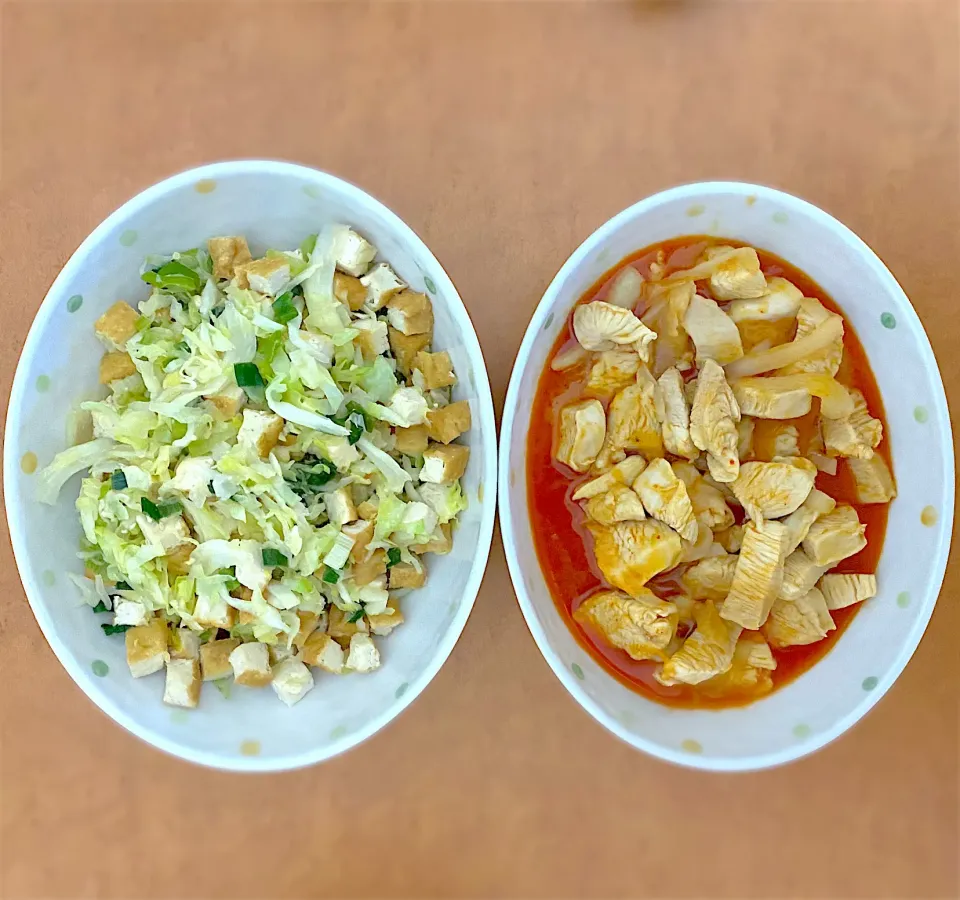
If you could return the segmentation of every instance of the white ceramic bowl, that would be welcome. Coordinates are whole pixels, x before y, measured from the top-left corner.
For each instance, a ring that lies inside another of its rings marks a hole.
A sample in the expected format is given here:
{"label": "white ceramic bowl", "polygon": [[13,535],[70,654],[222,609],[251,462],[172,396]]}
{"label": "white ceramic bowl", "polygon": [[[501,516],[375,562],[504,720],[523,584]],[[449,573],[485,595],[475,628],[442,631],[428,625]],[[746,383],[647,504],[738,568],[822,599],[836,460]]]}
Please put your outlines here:
{"label": "white ceramic bowl", "polygon": [[[14,380],[5,435],[4,478],[7,513],[18,567],[37,621],[58,658],[84,692],[119,724],[162,750],[202,764],[235,770],[260,771],[292,768],[322,761],[358,744],[388,723],[424,689],[452,650],[471,611],[487,561],[495,513],[496,433],[491,394],[479,342],[454,284],[418,236],[392,212],[358,188],[323,172],[281,162],[239,161],[209,165],[174,176],[140,193],[105,220],[80,246],[51,286],[28,335]],[[404,605],[407,624],[381,643],[383,666],[370,676],[341,677],[317,675],[317,688],[292,709],[281,704],[273,692],[234,688],[228,699],[207,685],[197,711],[174,710],[162,704],[163,677],[132,679],[126,668],[123,639],[105,637],[89,609],[75,606],[76,591],[65,573],[83,569],[75,556],[81,531],[74,509],[78,478],[66,486],[55,508],[34,501],[35,478],[24,471],[36,459],[44,466],[65,444],[65,419],[73,403],[96,392],[100,349],[91,329],[96,318],[117,299],[140,300],[147,294],[137,272],[144,256],[203,244],[212,234],[246,234],[255,254],[271,247],[297,246],[304,236],[331,222],[349,223],[370,239],[407,282],[432,296],[435,314],[436,345],[449,351],[460,380],[454,396],[470,401],[474,425],[465,439],[473,452],[463,484],[471,505],[461,518],[451,555],[430,558],[428,584]]]}
{"label": "white ceramic bowl", "polygon": [[[500,460],[500,517],[509,568],[522,611],[539,648],[559,679],[582,707],[613,733],[635,747],[669,761],[693,767],[724,771],[757,769],[787,762],[820,748],[852,726],[888,690],[916,649],[934,607],[945,569],[953,517],[954,464],[949,416],[936,361],[917,315],[896,280],[866,244],[838,221],[809,203],[771,189],[740,183],[702,183],[675,188],[645,199],[612,218],[589,237],[563,265],[539,303],[521,345],[508,390],[502,422]],[[551,600],[535,554],[528,511],[525,445],[533,395],[550,351],[575,302],[602,274],[632,252],[667,238],[704,233],[742,241],[775,253],[807,273],[835,299],[856,330],[871,361],[884,401],[899,495],[892,504],[884,549],[878,568],[879,596],[867,602],[832,651],[802,677],[747,707],[715,711],[670,709],[630,691],[603,671],[573,637]]]}

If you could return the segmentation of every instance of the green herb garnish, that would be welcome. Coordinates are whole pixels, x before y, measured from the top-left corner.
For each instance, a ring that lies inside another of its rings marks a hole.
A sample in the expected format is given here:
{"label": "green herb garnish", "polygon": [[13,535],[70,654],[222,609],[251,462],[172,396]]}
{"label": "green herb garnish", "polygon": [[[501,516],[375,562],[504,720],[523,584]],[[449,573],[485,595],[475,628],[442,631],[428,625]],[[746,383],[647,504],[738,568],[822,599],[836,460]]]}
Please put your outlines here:
{"label": "green herb garnish", "polygon": [[175,500],[155,503],[146,497],[141,497],[141,510],[148,516],[155,521],[159,521],[168,516],[179,513],[182,509],[181,503]]}
{"label": "green herb garnish", "polygon": [[105,624],[101,624],[101,627],[106,635],[120,634],[123,633],[133,626],[124,624],[119,625]]}
{"label": "green herb garnish", "polygon": [[360,608],[353,612],[347,621],[350,623],[354,623],[358,621],[362,618],[364,614],[364,610],[362,606]]}
{"label": "green herb garnish", "polygon": [[322,581],[329,584],[335,584],[339,581],[340,575],[336,570],[328,566],[327,565],[322,577]]}
{"label": "green herb garnish", "polygon": [[105,604],[101,599],[93,608],[93,612],[99,613],[110,612]]}
{"label": "green herb garnish", "polygon": [[398,564],[401,560],[401,550],[395,547],[393,548],[389,548],[387,552],[386,567],[389,568]]}
{"label": "green herb garnish", "polygon": [[125,581],[119,581],[115,586],[117,590],[128,590],[126,591],[132,590],[132,586]]}

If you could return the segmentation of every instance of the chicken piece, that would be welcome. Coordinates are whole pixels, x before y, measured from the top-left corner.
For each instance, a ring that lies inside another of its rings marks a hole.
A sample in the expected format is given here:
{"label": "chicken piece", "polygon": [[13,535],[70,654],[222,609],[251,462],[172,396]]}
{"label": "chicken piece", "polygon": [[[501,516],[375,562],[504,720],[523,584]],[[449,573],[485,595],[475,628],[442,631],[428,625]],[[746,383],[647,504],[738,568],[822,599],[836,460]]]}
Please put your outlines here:
{"label": "chicken piece", "polygon": [[209,253],[212,261],[214,278],[218,280],[229,280],[233,278],[237,267],[251,261],[252,257],[246,239],[241,236],[211,237],[207,243]]}
{"label": "chicken piece", "polygon": [[674,636],[679,616],[675,603],[662,600],[650,591],[643,588],[634,597],[618,591],[602,591],[584,600],[573,614],[574,619],[583,625],[592,627],[612,646],[623,650],[634,660],[663,660],[667,657],[664,651]]}
{"label": "chicken piece", "polygon": [[673,470],[686,486],[688,495],[692,504],[695,516],[700,524],[714,530],[723,530],[733,525],[735,520],[734,515],[727,504],[723,493],[705,480],[693,465],[681,463],[673,463]]}
{"label": "chicken piece", "polygon": [[639,595],[645,584],[656,575],[675,567],[681,559],[682,545],[679,535],[667,526],[654,520],[649,519],[639,522],[627,522],[609,526],[587,523],[594,538],[594,550],[599,568],[609,583],[633,596]]}
{"label": "chicken piece", "polygon": [[730,554],[738,553],[742,546],[743,532],[743,525],[732,525],[728,528],[714,531],[714,540]]}
{"label": "chicken piece", "polygon": [[307,638],[302,649],[300,658],[306,665],[320,668],[332,674],[341,674],[343,670],[344,658],[344,651],[340,644],[327,633],[315,631]]}
{"label": "chicken piece", "polygon": [[691,411],[690,432],[694,445],[699,449],[707,452],[707,461],[710,473],[717,482],[730,483],[735,481],[739,473],[738,440],[737,424],[741,418],[741,413],[733,392],[728,385],[722,368],[714,361],[709,359],[704,362],[699,374]]}
{"label": "chicken piece", "polygon": [[395,431],[395,450],[405,455],[413,457],[422,456],[428,445],[428,427],[424,425],[418,425],[405,428],[399,426]]}
{"label": "chicken piece", "polygon": [[891,472],[885,460],[879,453],[875,453],[871,459],[848,458],[847,462],[855,480],[857,498],[860,503],[869,504],[886,503],[896,497],[897,493]]}
{"label": "chicken piece", "polygon": [[766,522],[761,529],[753,523],[745,524],[742,546],[738,557],[732,585],[721,610],[721,616],[750,630],[757,630],[765,621],[775,600],[779,594],[783,577],[786,529],[782,524],[775,522]]}
{"label": "chicken piece", "polygon": [[130,355],[124,351],[112,351],[104,354],[100,361],[99,372],[99,384],[108,384],[114,381],[125,378],[136,373],[137,369]]}
{"label": "chicken piece", "polygon": [[714,360],[721,365],[725,365],[743,356],[742,340],[736,325],[714,300],[696,294],[692,297],[682,324],[696,347],[696,362],[700,367],[707,358]]}
{"label": "chicken piece", "polygon": [[[786,366],[778,370],[778,374],[783,375],[802,373],[817,373],[835,376],[839,369],[843,354],[843,345],[842,341],[843,331],[841,326],[838,337],[826,348],[811,355],[804,359]],[[839,319],[842,327],[842,317],[828,311],[817,299],[804,297],[801,301],[797,316],[797,328],[794,340],[798,340],[810,334],[820,325],[831,318]]]}
{"label": "chicken piece", "polygon": [[821,516],[831,512],[836,506],[836,502],[833,498],[814,488],[798,509],[783,519],[783,523],[787,529],[787,535],[785,552],[789,555],[795,551],[806,535],[814,521]]}
{"label": "chicken piece", "polygon": [[697,540],[699,529],[685,484],[676,475],[668,462],[664,458],[652,460],[632,485],[648,513],[656,519],[671,527],[685,540],[693,542]]}
{"label": "chicken piece", "polygon": [[830,419],[824,418],[821,422],[821,431],[826,450],[832,456],[851,457],[861,459],[871,459],[874,455],[874,450],[882,440],[882,422],[869,414],[864,396],[860,391],[850,388],[849,393],[853,399],[854,409],[850,415],[839,419]]}
{"label": "chicken piece", "polygon": [[303,662],[297,659],[288,658],[278,663],[273,671],[273,678],[271,683],[274,691],[282,702],[289,707],[300,701],[314,686],[314,680],[312,674]]}
{"label": "chicken piece", "polygon": [[586,502],[584,509],[590,518],[602,524],[609,525],[624,521],[637,521],[645,519],[646,515],[640,498],[635,491],[624,485],[614,485],[605,493],[592,497]]}
{"label": "chicken piece", "polygon": [[837,506],[832,512],[821,516],[812,524],[802,542],[803,549],[816,565],[829,567],[861,551],[867,544],[865,536],[866,526],[860,523],[855,509],[848,505],[842,504]]}
{"label": "chicken piece", "polygon": [[737,299],[732,301],[726,309],[732,320],[739,324],[744,322],[761,321],[767,322],[785,319],[791,320],[796,318],[803,296],[801,290],[783,277],[767,278],[765,294],[751,299]]}
{"label": "chicken piece", "polygon": [[706,599],[719,602],[724,600],[732,587],[738,557],[733,555],[707,557],[697,562],[686,571],[680,579],[691,597],[698,600]]}
{"label": "chicken piece", "polygon": [[469,403],[465,399],[443,407],[428,411],[426,415],[429,439],[442,443],[447,444],[472,428],[472,421]]}
{"label": "chicken piece", "polygon": [[607,427],[606,438],[596,462],[597,469],[603,470],[623,460],[628,450],[638,452],[648,460],[663,456],[664,449],[662,439],[660,421],[664,418],[662,397],[657,383],[645,367],[641,367],[637,374],[637,382],[620,391],[611,401],[607,415]]}
{"label": "chicken piece", "polygon": [[376,312],[386,304],[392,296],[408,286],[400,279],[387,263],[380,263],[372,268],[367,274],[361,277],[360,281],[366,292],[366,306],[372,311]]}
{"label": "chicken piece", "polygon": [[560,427],[560,443],[555,455],[556,459],[578,472],[586,472],[594,462],[603,447],[606,434],[606,418],[601,402],[591,399],[568,405],[561,410]]}
{"label": "chicken piece", "polygon": [[685,371],[693,366],[693,354],[688,335],[682,324],[691,300],[696,292],[694,283],[689,281],[665,285],[648,283],[643,286],[646,308],[640,319],[658,334],[652,371],[658,376],[672,366]]}
{"label": "chicken piece", "polygon": [[429,346],[432,338],[430,333],[413,334],[408,335],[388,325],[388,342],[397,364],[398,371],[405,376],[411,376],[417,354]]}
{"label": "chicken piece", "polygon": [[128,628],[124,635],[125,641],[126,660],[132,677],[139,678],[161,670],[169,659],[167,647],[167,628],[164,620],[160,617],[151,619],[147,624]]}
{"label": "chicken piece", "polygon": [[139,317],[137,311],[124,301],[119,301],[114,304],[95,322],[94,329],[96,335],[104,344],[113,349],[122,350],[127,340],[136,333],[136,324]]}
{"label": "chicken piece", "polygon": [[818,586],[824,597],[829,610],[841,609],[874,597],[877,592],[877,581],[874,574],[826,574],[820,580]]}
{"label": "chicken piece", "polygon": [[613,394],[632,384],[642,363],[637,353],[632,350],[617,349],[602,352],[592,364],[586,388],[589,392],[605,397]]}
{"label": "chicken piece", "polygon": [[389,326],[405,335],[425,335],[432,336],[434,321],[433,311],[431,302],[425,294],[405,289],[391,296],[386,304]]}
{"label": "chicken piece", "polygon": [[797,427],[789,424],[777,423],[768,431],[768,438],[772,439],[771,453],[769,455],[770,459],[778,457],[800,457],[799,439],[800,435]]}
{"label": "chicken piece", "polygon": [[658,380],[663,402],[665,416],[662,422],[662,436],[664,445],[667,451],[675,456],[693,459],[697,457],[698,451],[690,436],[690,417],[689,408],[684,392],[683,377],[677,368],[671,367],[664,372]]}
{"label": "chicken piece", "polygon": [[822,640],[835,626],[826,604],[823,594],[817,589],[813,588],[797,600],[778,599],[774,604],[766,621],[761,629],[764,636],[772,647],[780,649],[793,646],[803,646]]}
{"label": "chicken piece", "polygon": [[576,501],[593,498],[605,493],[619,485],[632,485],[636,479],[646,466],[646,461],[643,457],[635,455],[626,458],[599,477],[590,480],[580,485],[574,493],[572,499]]}
{"label": "chicken piece", "polygon": [[696,562],[706,558],[726,555],[722,547],[713,541],[713,530],[697,521],[697,537],[693,542],[682,539],[683,550],[680,561],[684,563]]}
{"label": "chicken piece", "polygon": [[580,305],[574,310],[573,323],[574,334],[581,346],[588,351],[604,351],[627,347],[633,348],[645,364],[650,361],[653,343],[656,339],[656,333],[643,324],[632,311],[601,301],[596,301]]}
{"label": "chicken piece", "polygon": [[735,648],[731,667],[724,673],[699,684],[699,692],[705,696],[715,698],[754,698],[762,696],[772,690],[773,684],[771,673],[777,666],[770,647],[759,633],[753,632],[741,633]]}
{"label": "chicken piece", "polygon": [[823,574],[827,571],[827,567],[817,565],[801,550],[794,550],[785,558],[783,578],[779,594],[781,598],[788,600],[796,600],[802,597],[815,586]]}
{"label": "chicken piece", "polygon": [[732,300],[756,298],[764,295],[768,290],[766,279],[760,269],[760,264],[757,252],[753,247],[732,248],[722,247],[710,247],[705,250],[703,255],[706,261],[715,263],[714,268],[709,277],[710,291],[717,300]]}
{"label": "chicken piece", "polygon": [[358,278],[339,272],[335,272],[333,278],[333,295],[341,303],[347,306],[352,311],[358,311],[363,307],[366,300],[366,289]]}
{"label": "chicken piece", "polygon": [[449,484],[458,480],[465,473],[469,460],[470,451],[469,447],[459,444],[444,445],[440,444],[433,444],[423,454],[424,462],[419,479],[424,483],[443,484]]}
{"label": "chicken piece", "polygon": [[717,611],[712,601],[707,600],[693,610],[697,628],[684,642],[680,649],[667,660],[655,677],[663,685],[685,684],[697,684],[724,673],[731,667],[735,649],[741,630],[735,623],[724,620]]}
{"label": "chicken piece", "polygon": [[817,472],[816,467],[806,459],[792,457],[778,458],[770,462],[749,462],[741,464],[739,476],[732,484],[733,492],[747,514],[760,526],[764,519],[774,519],[793,513],[807,498],[813,488]]}
{"label": "chicken piece", "polygon": [[420,371],[423,378],[423,385],[425,390],[432,390],[455,385],[457,381],[448,351],[433,353],[425,351],[419,351],[416,356],[414,362],[414,369]]}
{"label": "chicken piece", "polygon": [[741,411],[742,415],[765,419],[791,419],[805,415],[811,410],[812,400],[810,392],[801,386],[786,390],[779,390],[773,379],[761,377],[748,377],[734,381],[732,385],[733,392]]}
{"label": "chicken piece", "polygon": [[243,409],[243,421],[237,436],[238,445],[254,449],[258,456],[264,459],[277,444],[284,426],[284,420],[279,416],[272,413],[249,409]]}
{"label": "chicken piece", "polygon": [[167,663],[163,700],[166,704],[183,708],[196,708],[200,699],[201,683],[199,663],[196,659],[170,659]]}

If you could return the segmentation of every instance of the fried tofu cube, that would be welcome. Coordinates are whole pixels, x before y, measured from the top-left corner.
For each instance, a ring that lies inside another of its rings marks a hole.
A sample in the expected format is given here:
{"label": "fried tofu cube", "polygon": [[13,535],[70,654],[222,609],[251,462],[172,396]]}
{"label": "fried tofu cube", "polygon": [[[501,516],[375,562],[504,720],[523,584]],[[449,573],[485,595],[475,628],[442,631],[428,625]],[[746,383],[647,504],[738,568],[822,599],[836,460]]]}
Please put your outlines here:
{"label": "fried tofu cube", "polygon": [[361,673],[369,673],[380,667],[380,657],[379,652],[371,637],[366,634],[355,634],[350,638],[349,652],[344,666],[345,670]]}
{"label": "fried tofu cube", "polygon": [[297,614],[299,622],[299,628],[297,633],[293,640],[294,646],[301,650],[310,636],[317,630],[320,620],[320,616],[318,613],[297,610]]}
{"label": "fried tofu cube", "polygon": [[424,425],[418,425],[405,428],[398,427],[395,431],[395,449],[399,452],[412,457],[422,456],[428,445],[428,427]]}
{"label": "fried tofu cube", "polygon": [[167,663],[163,702],[169,705],[185,708],[194,708],[198,705],[201,687],[200,669],[198,659],[170,659]]}
{"label": "fried tofu cube", "polygon": [[360,518],[366,521],[375,522],[378,511],[378,505],[370,500],[366,500],[358,505],[357,510]]}
{"label": "fried tofu cube", "polygon": [[189,530],[182,516],[168,516],[156,521],[144,515],[137,515],[136,520],[145,538],[151,545],[160,547],[166,552],[178,547],[190,540]]}
{"label": "fried tofu cube", "polygon": [[188,574],[190,561],[194,547],[188,543],[183,543],[168,552],[165,556],[168,574],[174,577],[184,576]]}
{"label": "fried tofu cube", "polygon": [[243,412],[243,422],[238,433],[237,441],[240,445],[252,448],[262,458],[266,458],[278,442],[284,426],[284,420],[275,414],[246,408]]}
{"label": "fried tofu cube", "polygon": [[240,644],[239,639],[233,638],[215,640],[201,645],[199,651],[202,680],[207,681],[216,680],[230,676],[233,670],[229,660],[231,654]]}
{"label": "fried tofu cube", "polygon": [[426,580],[426,572],[422,565],[419,571],[412,564],[400,562],[388,569],[388,585],[391,590],[422,588]]}
{"label": "fried tofu cube", "polygon": [[230,419],[239,414],[245,402],[246,396],[244,390],[236,385],[232,385],[215,394],[206,395],[205,399],[212,404],[221,419]]}
{"label": "fried tofu cube", "polygon": [[465,473],[469,459],[470,451],[466,445],[435,445],[427,449],[423,454],[424,463],[420,476],[421,482],[439,484],[448,484],[456,481]]}
{"label": "fried tofu cube", "polygon": [[439,529],[442,535],[438,538],[433,538],[429,541],[421,544],[411,545],[410,550],[419,554],[430,552],[440,555],[448,554],[452,549],[452,523],[448,522],[440,525]]}
{"label": "fried tofu cube", "polygon": [[421,334],[432,335],[434,323],[434,316],[431,302],[425,294],[406,289],[391,296],[386,305],[388,311],[387,315],[390,326],[405,335],[416,335]]}
{"label": "fried tofu cube", "polygon": [[374,531],[374,522],[367,519],[362,518],[342,526],[340,530],[354,541],[350,554],[350,559],[353,564],[366,557],[366,549],[373,537]]}
{"label": "fried tofu cube", "polygon": [[197,598],[193,616],[196,622],[206,628],[217,628],[230,629],[237,622],[237,610],[228,603],[224,598],[217,596],[204,595]]}
{"label": "fried tofu cube", "polygon": [[835,626],[826,604],[823,594],[814,587],[802,597],[796,600],[778,599],[772,607],[769,617],[762,628],[763,634],[772,647],[781,649],[786,647],[807,645],[823,639]]}
{"label": "fried tofu cube", "polygon": [[188,628],[182,627],[171,631],[168,637],[169,652],[171,659],[199,659],[200,636]]}
{"label": "fried tofu cube", "polygon": [[137,311],[124,301],[118,301],[109,308],[96,322],[94,327],[95,333],[104,343],[121,350],[127,340],[136,333],[136,324],[139,317]]}
{"label": "fried tofu cube", "polygon": [[353,578],[356,586],[365,586],[371,583],[386,573],[386,552],[381,548],[375,550],[353,566]]}
{"label": "fried tofu cube", "polygon": [[366,297],[366,290],[358,278],[336,271],[333,278],[333,292],[336,299],[348,307],[352,311],[358,311],[363,307]]}
{"label": "fried tofu cube", "polygon": [[373,311],[378,311],[397,293],[407,287],[396,274],[387,263],[380,263],[372,268],[367,274],[359,279],[366,292],[366,306]]}
{"label": "fried tofu cube", "polygon": [[268,646],[269,657],[271,665],[275,666],[284,661],[296,657],[296,649],[289,647],[286,642],[287,634],[281,634],[277,642]]}
{"label": "fried tofu cube", "polygon": [[332,637],[326,633],[315,631],[307,639],[301,651],[301,659],[308,665],[320,668],[333,674],[341,674],[343,669],[344,651],[340,644]]}
{"label": "fried tofu cube", "polygon": [[857,499],[860,503],[869,504],[887,503],[895,497],[897,493],[891,472],[886,462],[879,453],[874,453],[871,459],[863,459],[851,458],[846,461],[855,479]]}
{"label": "fried tofu cube", "polygon": [[353,499],[350,485],[345,485],[337,490],[324,494],[323,499],[330,522],[339,527],[356,520],[358,515]]}
{"label": "fried tofu cube", "polygon": [[874,597],[877,592],[877,581],[874,574],[827,574],[821,578],[818,586],[823,595],[829,610],[841,609]]}
{"label": "fried tofu cube", "polygon": [[283,257],[268,257],[262,259],[254,260],[237,267],[238,280],[245,280],[251,289],[260,293],[271,296],[277,296],[290,280],[290,261]]}
{"label": "fried tofu cube", "polygon": [[416,356],[414,362],[414,369],[419,370],[423,378],[424,387],[427,391],[455,385],[457,381],[448,351],[433,353],[421,350]]}
{"label": "fried tofu cube", "polygon": [[273,669],[272,687],[281,701],[289,707],[300,701],[314,686],[314,680],[312,674],[304,663],[296,659],[290,658],[282,661]]}
{"label": "fried tofu cube", "polygon": [[831,512],[818,518],[810,527],[802,542],[803,549],[816,565],[828,567],[861,551],[868,544],[865,535],[866,526],[860,523],[856,510],[849,505],[840,504]]}
{"label": "fried tofu cube", "polygon": [[766,620],[771,608],[779,594],[783,578],[786,529],[781,523],[767,522],[760,528],[751,522],[745,525],[741,550],[738,558],[730,591],[724,601],[720,613],[723,618],[750,630],[757,630]]}
{"label": "fried tofu cube", "polygon": [[228,280],[233,278],[236,268],[251,261],[252,257],[246,239],[242,236],[224,236],[211,238],[207,242],[208,251],[211,257],[214,277],[218,280]]}
{"label": "fried tofu cube", "polygon": [[169,657],[167,649],[167,629],[165,621],[160,618],[153,618],[146,624],[130,628],[125,633],[126,660],[132,676],[137,678],[152,674],[163,668]]}
{"label": "fried tofu cube", "polygon": [[405,376],[411,375],[417,354],[430,345],[431,337],[429,333],[407,335],[391,326],[388,329],[388,342],[397,364],[398,371]]}
{"label": "fried tofu cube", "polygon": [[328,619],[327,634],[333,638],[342,646],[346,648],[349,644],[350,637],[358,633],[367,633],[369,629],[364,618],[360,617],[354,621],[350,621],[356,613],[344,611],[335,606],[331,606]]}
{"label": "fried tofu cube", "polygon": [[464,400],[427,412],[427,428],[430,439],[447,445],[472,427],[472,420],[469,403]]}
{"label": "fried tofu cube", "polygon": [[368,362],[372,361],[379,355],[386,354],[390,347],[388,336],[388,329],[386,323],[378,319],[362,319],[351,322],[351,325],[358,333],[354,340],[356,345],[360,349],[363,359]]}
{"label": "fried tofu cube", "polygon": [[151,618],[144,605],[138,601],[121,598],[116,598],[113,605],[114,619],[113,625],[129,625],[134,626],[147,625]]}
{"label": "fried tofu cube", "polygon": [[242,643],[231,652],[229,660],[237,684],[254,687],[260,687],[269,684],[273,677],[270,665],[268,646],[264,643],[256,642]]}
{"label": "fried tofu cube", "polygon": [[123,351],[112,351],[106,353],[101,359],[99,369],[99,383],[104,384],[127,377],[136,373],[137,369],[130,355]]}
{"label": "fried tofu cube", "polygon": [[664,660],[666,656],[665,650],[673,639],[678,621],[678,610],[674,603],[660,599],[649,590],[641,589],[635,597],[619,591],[602,591],[585,599],[573,614],[577,621],[594,629],[612,646],[623,650],[634,660]]}
{"label": "fried tofu cube", "polygon": [[343,272],[355,277],[363,276],[368,270],[377,253],[377,248],[351,228],[343,228],[338,235],[338,242],[336,267]]}
{"label": "fried tofu cube", "polygon": [[398,607],[395,598],[392,598],[388,601],[386,609],[383,613],[367,615],[367,619],[370,630],[374,635],[381,636],[386,636],[405,621],[402,613]]}

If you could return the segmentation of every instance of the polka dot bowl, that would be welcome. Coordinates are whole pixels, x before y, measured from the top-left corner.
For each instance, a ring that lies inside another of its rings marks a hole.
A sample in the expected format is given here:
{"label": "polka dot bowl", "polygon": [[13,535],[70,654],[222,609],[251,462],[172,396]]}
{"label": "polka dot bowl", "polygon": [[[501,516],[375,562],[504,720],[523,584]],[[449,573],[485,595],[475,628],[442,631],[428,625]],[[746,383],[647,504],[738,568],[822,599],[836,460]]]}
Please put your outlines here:
{"label": "polka dot bowl", "polygon": [[[487,561],[495,515],[496,433],[491,393],[478,340],[458,293],[439,263],[413,231],[387,208],[359,189],[323,172],[285,163],[246,161],[214,164],[177,175],[142,192],[105,220],[80,246],[52,285],[27,338],[14,380],[5,435],[4,480],[7,513],[18,567],[30,602],[45,637],[76,683],[99,707],[129,731],[165,751],[201,764],[243,771],[269,771],[314,764],[349,749],[380,730],[418,696],[448,657],[470,614]],[[117,299],[144,300],[147,292],[138,275],[143,256],[196,246],[214,234],[246,234],[254,252],[294,245],[329,222],[347,222],[369,237],[408,283],[430,294],[435,310],[436,345],[449,351],[460,380],[454,395],[470,402],[474,426],[465,438],[473,451],[463,485],[471,506],[462,516],[451,555],[430,558],[428,584],[405,603],[406,624],[380,644],[384,665],[374,674],[339,678],[316,672],[316,688],[294,707],[287,709],[272,691],[238,687],[221,691],[207,683],[197,710],[176,710],[162,704],[163,676],[132,679],[126,667],[123,637],[105,636],[88,607],[77,606],[77,592],[66,573],[83,571],[76,554],[81,531],[74,508],[79,479],[69,482],[54,508],[35,502],[36,471],[65,446],[66,418],[76,402],[96,395],[100,346],[93,334],[94,320]]]}
{"label": "polka dot bowl", "polygon": [[[719,771],[751,770],[782,764],[817,750],[846,731],[882,697],[906,665],[922,637],[942,584],[953,520],[954,461],[949,417],[937,364],[918,317],[896,280],[868,246],[842,224],[811,204],[775,190],[742,183],[700,183],[672,189],[639,202],[605,223],[572,254],[549,285],[523,338],[506,397],[500,439],[500,521],[509,568],[524,617],[544,657],[573,698],[604,727],[634,747],[676,764]],[[576,300],[609,268],[637,249],[668,238],[705,233],[746,242],[779,255],[805,271],[835,299],[856,330],[871,361],[883,397],[899,495],[892,503],[884,548],[878,568],[879,595],[867,603],[828,655],[799,679],[747,707],[716,711],[672,709],[649,701],[611,678],[581,647],[558,614],[541,573],[532,541],[525,470],[525,443],[536,384],[554,342]]]}

